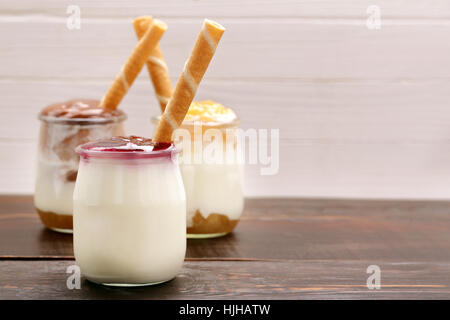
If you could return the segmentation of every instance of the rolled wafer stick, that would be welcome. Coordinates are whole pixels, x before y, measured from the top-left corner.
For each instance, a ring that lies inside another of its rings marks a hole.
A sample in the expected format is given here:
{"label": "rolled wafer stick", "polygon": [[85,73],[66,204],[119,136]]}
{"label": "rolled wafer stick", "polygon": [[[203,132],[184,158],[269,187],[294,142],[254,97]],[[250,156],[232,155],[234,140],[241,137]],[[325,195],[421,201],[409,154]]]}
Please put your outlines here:
{"label": "rolled wafer stick", "polygon": [[154,48],[167,28],[167,25],[161,21],[155,19],[151,27],[145,33],[134,49],[132,53],[119,73],[116,77],[113,83],[103,98],[100,104],[100,107],[110,110],[115,110],[126,93],[134,81]]}
{"label": "rolled wafer stick", "polygon": [[168,142],[172,141],[172,132],[180,126],[184,118],[195,95],[198,86],[214,54],[219,41],[225,30],[220,24],[207,19],[206,18],[190,56],[185,65],[182,73],[179,78],[174,92],[159,122],[153,138],[154,142]]}
{"label": "rolled wafer stick", "polygon": [[[173,91],[169,76],[168,69],[162,54],[159,44],[157,44],[146,61],[148,71],[150,75],[158,102],[160,103],[161,111],[164,112],[166,106],[171,96]],[[137,17],[133,22],[134,28],[138,38],[141,39],[152,23],[152,17],[148,16]]]}

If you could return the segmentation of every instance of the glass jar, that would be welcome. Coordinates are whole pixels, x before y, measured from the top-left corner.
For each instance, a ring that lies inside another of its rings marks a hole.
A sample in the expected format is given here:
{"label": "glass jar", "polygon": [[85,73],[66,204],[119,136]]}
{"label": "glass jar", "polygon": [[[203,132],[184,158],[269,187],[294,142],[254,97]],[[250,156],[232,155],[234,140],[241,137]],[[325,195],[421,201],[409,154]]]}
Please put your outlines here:
{"label": "glass jar", "polygon": [[77,175],[79,158],[74,149],[79,145],[95,139],[106,138],[116,135],[124,135],[124,122],[126,115],[121,111],[107,117],[100,117],[68,118],[64,116],[56,116],[40,113],[39,118],[41,122],[39,140],[37,162],[37,170],[35,184],[34,204],[42,222],[47,227],[56,231],[70,233],[72,232],[72,204],[73,192]]}
{"label": "glass jar", "polygon": [[[243,181],[243,166],[240,160],[241,148],[238,137],[238,127],[239,121],[236,117],[235,121],[225,122],[184,121],[180,127],[174,133],[175,144],[181,148],[180,167],[186,192],[187,206],[187,238],[211,238],[223,236],[233,231],[238,223],[244,208]],[[152,118],[152,122],[155,126],[159,123],[160,116]]]}
{"label": "glass jar", "polygon": [[186,199],[177,159],[178,150],[171,144],[166,148],[158,151],[129,149],[131,145],[114,146],[118,138],[112,138],[112,142],[99,142],[96,147],[91,148],[94,143],[89,143],[77,148],[80,158],[79,172],[74,192],[74,247],[75,257],[83,275],[92,282],[114,286],[135,286],[150,285],[164,282],[174,278],[181,268],[186,250]]}

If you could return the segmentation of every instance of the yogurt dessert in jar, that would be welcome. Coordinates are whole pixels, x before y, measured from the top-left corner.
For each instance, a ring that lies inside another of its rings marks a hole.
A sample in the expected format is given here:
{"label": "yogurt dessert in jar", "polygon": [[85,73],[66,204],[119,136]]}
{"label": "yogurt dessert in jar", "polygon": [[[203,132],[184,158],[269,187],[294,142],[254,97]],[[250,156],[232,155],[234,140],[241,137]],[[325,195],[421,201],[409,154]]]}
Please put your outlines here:
{"label": "yogurt dessert in jar", "polygon": [[125,114],[117,108],[123,98],[128,91],[167,27],[163,22],[156,19],[152,25],[147,28],[141,40],[134,49],[101,101],[91,100],[74,100],[49,106],[40,113],[39,117],[42,121],[39,146],[38,169],[35,192],[35,205],[44,225],[54,230],[64,232],[72,232],[72,196],[78,168],[78,155],[74,152],[75,147],[93,139],[105,138],[117,135],[124,135],[123,122]]}
{"label": "yogurt dessert in jar", "polygon": [[41,124],[39,138],[37,165],[37,172],[35,184],[34,204],[42,222],[47,227],[56,231],[65,232],[72,232],[72,202],[73,192],[77,175],[79,158],[74,149],[79,145],[95,139],[106,138],[116,135],[124,135],[123,121],[127,118],[122,110],[105,110],[98,107],[100,101],[85,99],[74,99],[65,102],[57,103],[48,106],[39,113]]}
{"label": "yogurt dessert in jar", "polygon": [[[189,162],[190,167],[184,158],[192,158],[198,153],[196,148],[192,153],[187,151],[187,146],[191,146],[192,142],[190,136],[183,147],[183,155],[181,168],[187,196],[188,210],[188,216],[187,220],[189,237],[212,237],[226,234],[234,228],[242,211],[243,201],[242,192],[241,171],[235,162],[228,166],[224,165],[207,165],[201,162]],[[162,115],[154,120],[156,127],[153,140],[157,142],[171,142],[174,138],[174,131],[181,127],[181,132],[187,132],[183,124],[196,93],[198,87],[208,67],[225,30],[223,26],[213,20],[205,19],[194,46],[174,89],[172,89],[168,74],[168,70],[161,53],[156,51],[150,57],[147,64],[157,97],[161,107]],[[227,126],[235,128],[238,120],[235,121],[225,122],[213,125],[214,129],[223,128]],[[134,26],[139,38],[139,32],[140,26]],[[142,22],[149,21],[144,18]]]}
{"label": "yogurt dessert in jar", "polygon": [[91,281],[107,285],[126,286],[150,285],[167,281],[173,278],[180,270],[184,259],[186,247],[186,202],[183,184],[176,156],[178,152],[173,143],[155,143],[148,139],[133,137],[119,137],[88,143],[77,148],[77,152],[80,156],[80,165],[74,195],[74,250],[76,260],[84,276]]}
{"label": "yogurt dessert in jar", "polygon": [[[209,238],[222,236],[232,232],[238,223],[244,209],[243,182],[243,167],[239,160],[240,146],[237,136],[237,132],[239,121],[233,110],[215,102],[207,100],[191,104],[180,128],[176,130],[174,135],[175,143],[183,150],[180,162],[180,167],[186,192],[187,204],[187,238]],[[216,144],[216,150],[222,151],[218,157],[205,152],[208,148],[215,147],[210,144]],[[152,121],[157,125],[160,117],[154,117]]]}

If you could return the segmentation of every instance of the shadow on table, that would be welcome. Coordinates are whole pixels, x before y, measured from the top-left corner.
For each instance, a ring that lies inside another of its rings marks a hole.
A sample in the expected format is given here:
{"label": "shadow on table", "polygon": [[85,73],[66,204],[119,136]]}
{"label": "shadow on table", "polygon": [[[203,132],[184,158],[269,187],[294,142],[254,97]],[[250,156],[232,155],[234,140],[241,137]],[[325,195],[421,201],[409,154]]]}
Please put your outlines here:
{"label": "shadow on table", "polygon": [[44,227],[43,226],[39,234],[39,241],[36,242],[39,246],[38,250],[45,255],[69,257],[73,257],[73,238],[72,234],[66,234],[53,231]]}
{"label": "shadow on table", "polygon": [[187,239],[187,247],[186,258],[195,258],[193,259],[206,258],[210,259],[219,258],[227,258],[240,256],[238,253],[239,236],[233,232],[222,237],[207,239]]}
{"label": "shadow on table", "polygon": [[62,233],[54,231],[44,227],[42,227],[39,240],[44,242],[57,241],[72,241],[72,234],[66,233]]}
{"label": "shadow on table", "polygon": [[[238,233],[232,233],[222,237],[209,239],[187,239],[186,259],[214,259],[242,257],[244,253],[238,248],[242,247],[242,235]],[[43,227],[40,229],[23,236],[34,238],[38,240],[29,241],[35,249],[32,251],[38,253],[39,255],[66,258],[74,258],[73,245],[73,238],[72,234],[66,234],[53,231]]]}
{"label": "shadow on table", "polygon": [[190,286],[189,284],[194,280],[182,274],[169,281],[164,283],[150,286],[136,287],[121,287],[105,286],[91,282],[85,279],[81,283],[82,290],[78,290],[78,298],[95,299],[168,299],[175,298],[187,291]]}

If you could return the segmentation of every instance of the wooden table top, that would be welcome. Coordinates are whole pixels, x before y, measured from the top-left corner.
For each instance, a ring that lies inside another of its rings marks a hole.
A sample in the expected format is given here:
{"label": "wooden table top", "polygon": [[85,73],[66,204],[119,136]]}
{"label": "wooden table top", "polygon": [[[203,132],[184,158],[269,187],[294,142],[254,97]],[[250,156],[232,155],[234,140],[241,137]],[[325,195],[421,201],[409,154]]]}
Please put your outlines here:
{"label": "wooden table top", "polygon": [[[81,290],[68,290],[66,268],[74,264],[72,236],[52,232],[42,226],[34,210],[31,196],[0,196],[0,299],[208,299],[420,299],[450,299],[450,202],[426,201],[398,201],[299,199],[248,199],[243,217],[234,233],[222,238],[206,240],[188,240],[186,260],[182,271],[174,280],[162,285],[129,289],[104,287],[82,280]],[[365,271],[370,264],[381,268],[381,290],[369,290],[365,284],[369,275]]]}

